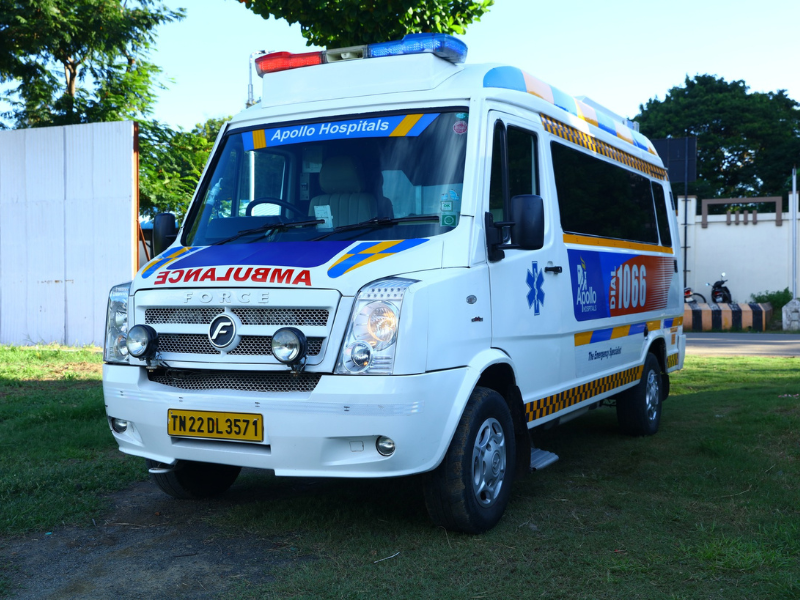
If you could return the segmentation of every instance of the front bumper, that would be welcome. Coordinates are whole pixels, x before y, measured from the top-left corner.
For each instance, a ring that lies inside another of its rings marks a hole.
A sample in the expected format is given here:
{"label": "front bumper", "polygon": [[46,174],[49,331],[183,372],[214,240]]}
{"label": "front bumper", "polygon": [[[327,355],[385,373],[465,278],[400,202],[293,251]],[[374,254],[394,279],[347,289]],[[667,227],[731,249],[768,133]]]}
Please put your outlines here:
{"label": "front bumper", "polygon": [[[398,476],[429,471],[438,465],[447,449],[458,421],[477,377],[468,367],[410,376],[345,376],[323,375],[313,392],[259,393],[224,390],[194,391],[183,390],[149,381],[145,368],[105,364],[103,371],[104,398],[108,416],[129,421],[129,428],[122,434],[112,432],[122,452],[169,464],[179,459],[275,470],[276,475],[340,477],[377,477]],[[167,412],[171,409],[251,413],[261,414],[266,437],[261,444],[173,437],[167,434]],[[395,440],[396,450],[392,456],[384,457],[377,452],[375,442],[379,436],[387,436]]]}

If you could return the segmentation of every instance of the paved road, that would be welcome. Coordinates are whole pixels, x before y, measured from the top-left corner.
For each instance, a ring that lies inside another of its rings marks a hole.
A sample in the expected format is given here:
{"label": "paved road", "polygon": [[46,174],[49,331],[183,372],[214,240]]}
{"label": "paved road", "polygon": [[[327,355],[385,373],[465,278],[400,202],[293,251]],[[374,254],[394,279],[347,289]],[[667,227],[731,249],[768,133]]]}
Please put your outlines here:
{"label": "paved road", "polygon": [[725,333],[687,333],[687,354],[691,355],[714,356],[800,356],[800,335],[794,334]]}

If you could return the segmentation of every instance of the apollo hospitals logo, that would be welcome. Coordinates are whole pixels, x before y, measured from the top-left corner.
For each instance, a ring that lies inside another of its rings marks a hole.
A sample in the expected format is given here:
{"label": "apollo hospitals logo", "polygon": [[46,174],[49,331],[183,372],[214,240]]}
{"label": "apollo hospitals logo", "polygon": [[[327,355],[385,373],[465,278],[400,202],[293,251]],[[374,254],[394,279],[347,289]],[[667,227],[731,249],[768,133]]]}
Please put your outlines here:
{"label": "apollo hospitals logo", "polygon": [[593,312],[597,310],[597,295],[593,288],[588,282],[588,271],[585,262],[581,256],[580,264],[576,265],[578,284],[576,294],[576,305],[581,305],[581,312]]}

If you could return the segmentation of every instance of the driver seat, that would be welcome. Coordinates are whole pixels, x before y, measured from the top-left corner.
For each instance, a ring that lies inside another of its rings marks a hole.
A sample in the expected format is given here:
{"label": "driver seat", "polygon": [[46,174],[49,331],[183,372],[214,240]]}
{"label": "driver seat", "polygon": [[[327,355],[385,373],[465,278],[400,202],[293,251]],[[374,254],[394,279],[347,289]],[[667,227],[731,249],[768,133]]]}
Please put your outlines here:
{"label": "driver seat", "polygon": [[376,198],[373,194],[365,192],[366,186],[358,165],[352,156],[332,156],[323,162],[319,176],[320,187],[324,193],[313,198],[309,205],[309,217],[315,218],[314,207],[329,205],[333,219],[333,226],[336,227],[358,223],[378,216],[378,206]]}

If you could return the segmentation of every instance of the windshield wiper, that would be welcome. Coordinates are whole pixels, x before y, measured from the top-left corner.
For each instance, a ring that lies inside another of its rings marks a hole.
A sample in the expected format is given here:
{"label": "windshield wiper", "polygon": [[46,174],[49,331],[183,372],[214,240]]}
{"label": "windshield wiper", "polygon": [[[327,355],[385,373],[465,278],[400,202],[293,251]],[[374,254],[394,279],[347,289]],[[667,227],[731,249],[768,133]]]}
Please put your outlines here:
{"label": "windshield wiper", "polygon": [[395,218],[387,217],[375,217],[362,222],[337,227],[330,231],[311,240],[316,241],[321,240],[329,236],[337,233],[365,228],[373,228],[390,226],[402,222],[427,221],[438,221],[438,216],[434,215],[415,215]]}
{"label": "windshield wiper", "polygon": [[290,227],[305,227],[320,224],[326,222],[322,219],[315,219],[317,220],[312,220],[292,222],[284,222],[280,223],[266,224],[256,228],[242,230],[230,237],[213,243],[212,245],[221,245],[235,240],[245,236],[261,233],[265,233],[272,230],[279,229],[287,229]]}

